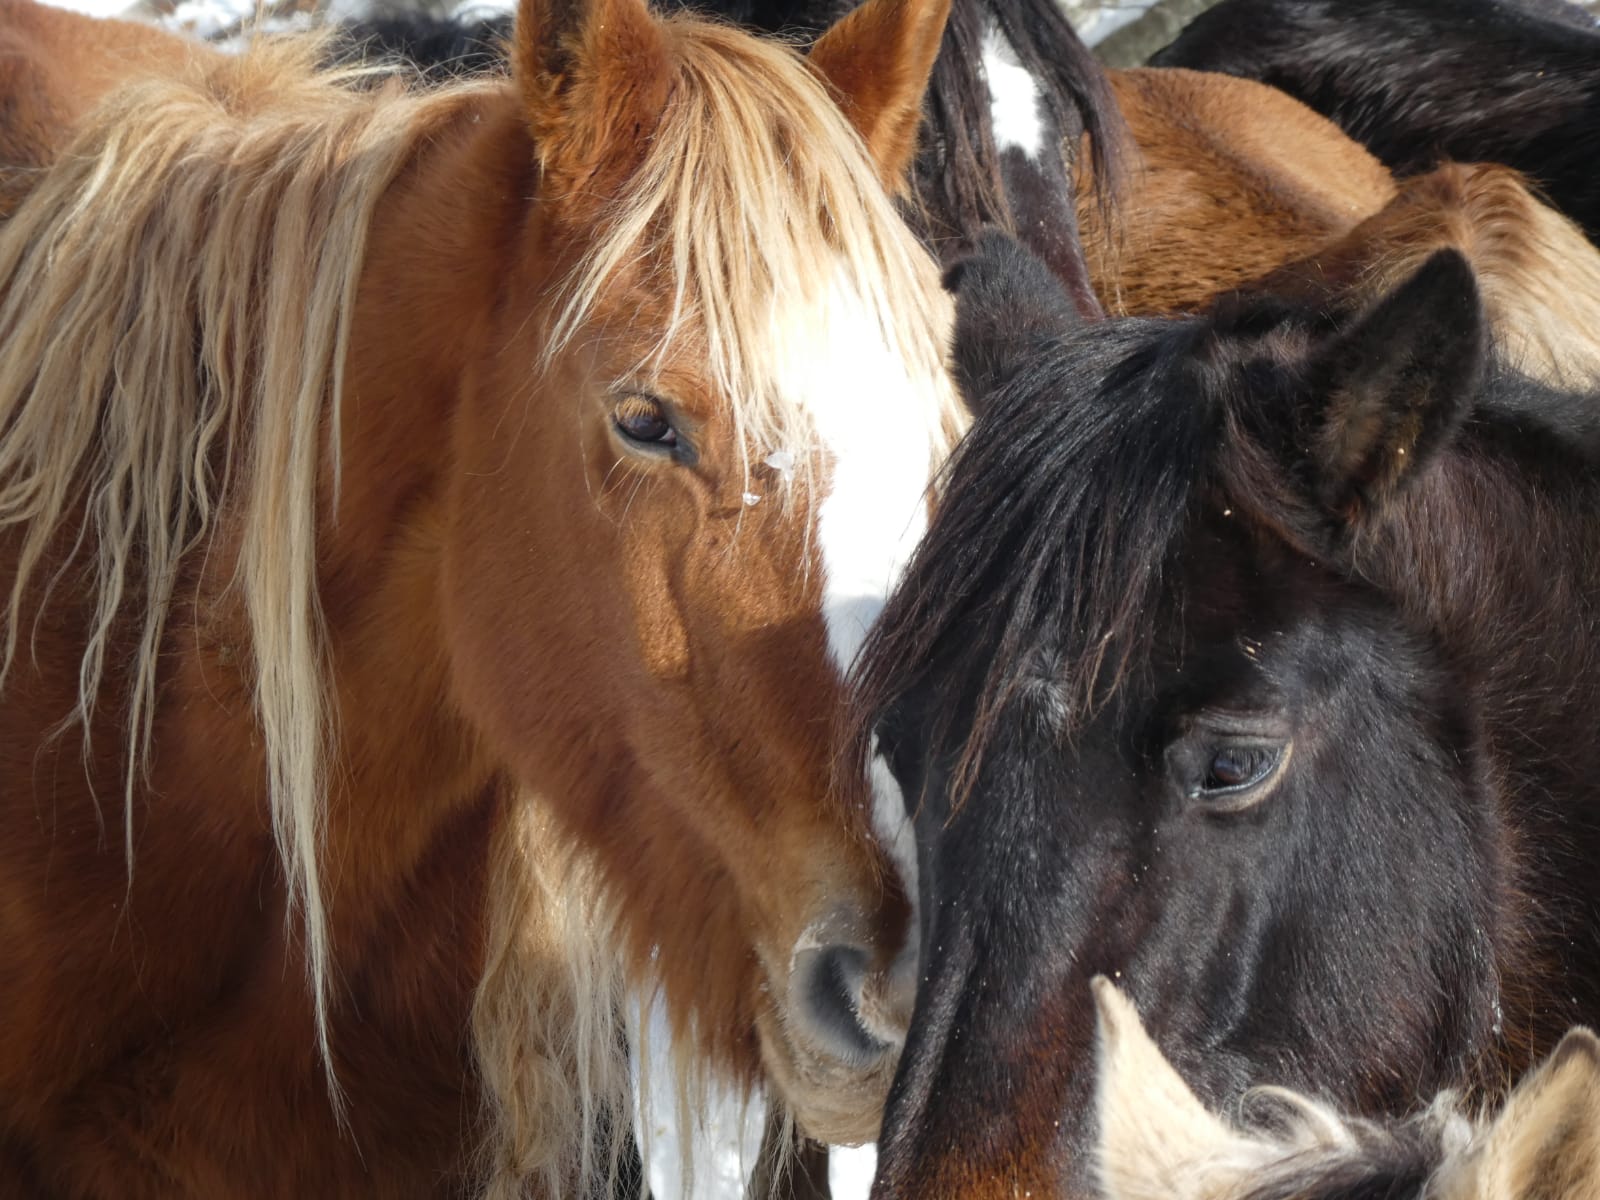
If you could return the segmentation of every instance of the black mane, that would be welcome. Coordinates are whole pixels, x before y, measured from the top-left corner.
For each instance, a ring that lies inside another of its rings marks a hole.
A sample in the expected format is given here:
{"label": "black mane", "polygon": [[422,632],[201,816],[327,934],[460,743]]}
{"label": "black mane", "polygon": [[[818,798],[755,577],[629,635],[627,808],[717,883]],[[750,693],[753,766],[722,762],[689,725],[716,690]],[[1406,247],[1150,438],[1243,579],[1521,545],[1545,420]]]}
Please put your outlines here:
{"label": "black mane", "polygon": [[508,14],[475,21],[461,21],[413,11],[402,15],[373,16],[338,25],[335,55],[340,60],[401,62],[415,66],[426,81],[443,82],[465,75],[507,71],[508,63],[507,47],[512,29],[512,17]]}
{"label": "black mane", "polygon": [[[1062,664],[1062,722],[1066,733],[1109,696],[1148,651],[1145,616],[1196,498],[1213,478],[1212,452],[1224,414],[1216,404],[1199,403],[1193,373],[1197,347],[1210,333],[1206,322],[1129,319],[1067,331],[997,390],[947,468],[941,519],[934,523],[862,653],[855,676],[866,729],[887,704],[912,686],[927,663],[951,651],[982,677],[962,774],[971,779],[994,720],[1008,699],[1029,684],[1043,654]],[[943,719],[960,719],[952,706]]]}

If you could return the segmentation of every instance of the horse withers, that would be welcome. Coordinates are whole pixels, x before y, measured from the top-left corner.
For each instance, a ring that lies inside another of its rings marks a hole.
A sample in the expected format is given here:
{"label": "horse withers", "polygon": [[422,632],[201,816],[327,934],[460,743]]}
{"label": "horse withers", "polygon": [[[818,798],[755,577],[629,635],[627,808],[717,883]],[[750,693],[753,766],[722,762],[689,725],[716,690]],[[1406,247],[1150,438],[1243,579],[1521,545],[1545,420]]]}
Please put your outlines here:
{"label": "horse withers", "polygon": [[894,207],[946,9],[938,0],[873,0],[800,56],[720,24],[650,14],[641,0],[527,1],[518,15],[511,75],[427,90],[316,69],[324,40],[267,41],[238,59],[4,0],[15,53],[0,78],[9,218],[0,231],[0,558],[6,607],[0,722],[0,1185],[5,1194],[96,1196],[580,1195],[599,1176],[632,1108],[620,1013],[624,991],[659,992],[668,1009],[685,1091],[707,1077],[765,1090],[814,1135],[853,1142],[874,1137],[911,999],[899,796],[834,771],[844,669],[921,528],[929,478],[962,421],[945,364],[950,300]]}
{"label": "horse withers", "polygon": [[1446,249],[1356,312],[1243,297],[1200,319],[1075,322],[1069,300],[1040,265],[998,236],[958,272],[957,362],[979,417],[955,459],[932,527],[863,656],[860,744],[885,750],[916,821],[923,927],[918,1007],[885,1115],[876,1198],[1093,1194],[1094,975],[1111,976],[1138,1005],[1155,1040],[1206,1104],[1220,1107],[1259,1083],[1304,1089],[1355,1115],[1402,1113],[1447,1086],[1497,1087],[1551,1049],[1568,1026],[1600,1016],[1600,933],[1593,922],[1600,843],[1599,759],[1586,723],[1600,697],[1595,597],[1600,595],[1600,422],[1593,392],[1563,393],[1500,369],[1466,260]]}

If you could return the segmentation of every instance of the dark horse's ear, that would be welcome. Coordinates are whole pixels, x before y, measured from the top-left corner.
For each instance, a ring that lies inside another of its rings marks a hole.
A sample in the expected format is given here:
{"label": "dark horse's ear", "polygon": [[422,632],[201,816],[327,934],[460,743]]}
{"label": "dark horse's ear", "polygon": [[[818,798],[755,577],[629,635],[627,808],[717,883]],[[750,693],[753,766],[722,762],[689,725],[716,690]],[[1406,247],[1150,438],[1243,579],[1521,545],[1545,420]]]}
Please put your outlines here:
{"label": "dark horse's ear", "polygon": [[973,254],[950,267],[943,280],[956,299],[953,357],[957,381],[971,410],[980,411],[989,395],[1010,379],[1044,342],[1079,324],[1082,318],[1060,282],[1044,263],[1009,235],[990,229],[979,235]]}
{"label": "dark horse's ear", "polygon": [[1410,278],[1312,350],[1309,371],[1312,407],[1301,426],[1313,476],[1314,501],[1329,515],[1349,522],[1382,503],[1456,433],[1471,409],[1487,367],[1486,332],[1475,277],[1465,258],[1453,249],[1437,252]]}

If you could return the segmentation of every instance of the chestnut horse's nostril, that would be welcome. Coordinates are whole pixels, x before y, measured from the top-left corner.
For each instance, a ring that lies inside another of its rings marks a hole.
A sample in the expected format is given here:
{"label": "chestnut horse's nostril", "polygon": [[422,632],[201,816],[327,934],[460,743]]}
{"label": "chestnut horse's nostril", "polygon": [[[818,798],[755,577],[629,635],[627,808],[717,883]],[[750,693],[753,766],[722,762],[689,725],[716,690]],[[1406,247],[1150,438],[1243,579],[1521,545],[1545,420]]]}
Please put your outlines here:
{"label": "chestnut horse's nostril", "polygon": [[895,1048],[871,1031],[864,1022],[862,1011],[869,975],[870,958],[867,951],[858,946],[842,944],[804,950],[796,954],[791,984],[795,1015],[804,1022],[809,1039],[834,1057],[856,1065],[868,1065]]}

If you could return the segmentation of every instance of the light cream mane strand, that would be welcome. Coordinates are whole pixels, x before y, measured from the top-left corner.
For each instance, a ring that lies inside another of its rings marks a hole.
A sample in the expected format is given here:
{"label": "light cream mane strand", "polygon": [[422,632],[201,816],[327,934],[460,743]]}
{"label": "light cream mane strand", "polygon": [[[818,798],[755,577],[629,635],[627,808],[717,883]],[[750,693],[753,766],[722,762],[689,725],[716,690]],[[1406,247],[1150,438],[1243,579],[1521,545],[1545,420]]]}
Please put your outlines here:
{"label": "light cream mane strand", "polygon": [[218,533],[232,473],[239,471],[242,545],[235,576],[249,619],[274,829],[290,892],[290,912],[303,914],[310,980],[325,1064],[330,963],[324,892],[318,865],[330,738],[323,624],[314,579],[317,481],[324,461],[337,465],[338,447],[323,445],[323,428],[337,430],[342,367],[367,232],[376,203],[412,149],[473,88],[421,97],[391,86],[351,90],[351,75],[314,72],[325,41],[314,37],[273,41],[180,78],[135,81],[99,106],[55,165],[42,172],[0,236],[0,525],[25,531],[6,613],[0,685],[14,662],[41,574],[67,569],[49,558],[69,523],[85,519],[75,549],[94,561],[94,613],[81,663],[76,719],[87,733],[119,625],[131,621],[139,636],[131,668],[124,828],[130,883],[134,864],[133,798],[151,750],[160,651],[181,565]]}
{"label": "light cream mane strand", "polygon": [[674,41],[679,78],[641,167],[603,220],[604,232],[577,267],[553,329],[548,354],[570,343],[622,267],[652,259],[665,264],[672,298],[671,318],[655,357],[691,327],[704,339],[712,381],[729,400],[743,453],[789,450],[803,469],[816,446],[805,413],[783,392],[778,349],[791,321],[806,321],[843,288],[856,292],[879,321],[886,345],[905,362],[910,378],[929,381],[927,420],[935,458],[941,461],[966,421],[952,390],[942,383],[950,305],[929,257],[900,217],[860,139],[824,86],[789,47],[699,19],[674,16],[663,21]]}

